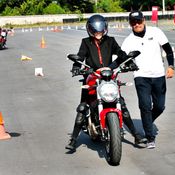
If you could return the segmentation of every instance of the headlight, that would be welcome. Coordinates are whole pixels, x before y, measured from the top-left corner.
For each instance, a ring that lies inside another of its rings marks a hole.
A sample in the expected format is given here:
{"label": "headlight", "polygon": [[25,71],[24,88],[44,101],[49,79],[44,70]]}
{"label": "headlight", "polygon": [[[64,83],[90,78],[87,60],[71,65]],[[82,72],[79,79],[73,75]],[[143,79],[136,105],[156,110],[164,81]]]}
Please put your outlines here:
{"label": "headlight", "polygon": [[106,102],[114,102],[118,96],[118,86],[113,82],[103,82],[105,83],[101,83],[98,88],[98,91],[101,98]]}

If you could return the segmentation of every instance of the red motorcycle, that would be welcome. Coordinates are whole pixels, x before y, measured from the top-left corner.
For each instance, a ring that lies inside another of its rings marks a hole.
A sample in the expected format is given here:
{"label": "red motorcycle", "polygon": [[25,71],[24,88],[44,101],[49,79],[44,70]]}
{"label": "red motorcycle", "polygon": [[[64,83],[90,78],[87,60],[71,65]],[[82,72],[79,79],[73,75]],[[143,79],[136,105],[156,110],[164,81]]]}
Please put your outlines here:
{"label": "red motorcycle", "polygon": [[5,29],[0,28],[0,49],[5,49],[6,48],[6,44],[8,31]]}
{"label": "red motorcycle", "polygon": [[106,158],[109,164],[114,165],[119,165],[120,163],[122,152],[122,123],[123,125],[121,106],[120,97],[121,99],[120,86],[128,84],[123,82],[119,81],[118,74],[124,72],[133,71],[128,67],[124,64],[136,57],[141,53],[138,51],[133,51],[128,54],[128,59],[124,62],[116,69],[112,71],[111,69],[106,67],[93,71],[89,66],[85,64],[80,61],[81,60],[79,56],[74,54],[70,54],[67,56],[71,61],[80,63],[85,67],[80,71],[80,75],[87,75],[86,84],[81,87],[87,89],[91,97],[89,101],[87,102],[89,106],[89,113],[86,117],[86,121],[84,122],[83,131],[89,135],[93,140],[99,140],[105,142]]}

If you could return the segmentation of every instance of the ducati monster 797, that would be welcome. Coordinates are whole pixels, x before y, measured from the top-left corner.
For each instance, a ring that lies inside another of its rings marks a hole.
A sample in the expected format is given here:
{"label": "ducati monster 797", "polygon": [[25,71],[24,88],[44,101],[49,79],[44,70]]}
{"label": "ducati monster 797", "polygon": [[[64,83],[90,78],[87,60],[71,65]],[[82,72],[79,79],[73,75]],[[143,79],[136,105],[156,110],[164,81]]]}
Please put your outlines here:
{"label": "ducati monster 797", "polygon": [[90,97],[87,103],[87,107],[89,108],[88,112],[85,118],[84,124],[82,130],[87,134],[94,140],[99,140],[105,143],[105,147],[107,160],[109,164],[114,165],[119,165],[120,163],[122,152],[122,139],[121,134],[123,122],[122,118],[121,101],[121,96],[120,87],[128,83],[122,83],[119,79],[118,75],[122,72],[135,71],[128,67],[124,64],[136,57],[141,53],[138,51],[133,51],[128,54],[128,59],[117,67],[115,70],[111,70],[111,69],[107,67],[101,68],[95,71],[92,70],[90,66],[87,65],[80,61],[82,59],[78,55],[70,54],[67,56],[69,60],[83,64],[84,68],[80,70],[80,75],[87,75],[86,84],[81,87],[87,89]]}

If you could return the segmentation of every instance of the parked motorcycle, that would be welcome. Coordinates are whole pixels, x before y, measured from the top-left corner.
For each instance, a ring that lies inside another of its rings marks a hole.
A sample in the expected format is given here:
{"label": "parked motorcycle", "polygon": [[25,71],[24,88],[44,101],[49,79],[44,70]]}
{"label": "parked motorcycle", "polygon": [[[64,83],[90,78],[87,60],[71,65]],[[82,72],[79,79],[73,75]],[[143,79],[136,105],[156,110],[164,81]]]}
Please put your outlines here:
{"label": "parked motorcycle", "polygon": [[138,56],[141,53],[138,51],[133,51],[128,54],[128,59],[119,66],[119,67],[112,71],[111,69],[106,67],[93,71],[90,66],[87,65],[80,61],[81,60],[79,56],[74,54],[70,54],[67,56],[69,60],[83,64],[84,68],[80,70],[80,75],[87,75],[86,84],[81,87],[87,89],[89,94],[91,97],[89,101],[87,102],[89,107],[89,112],[86,117],[82,130],[87,134],[94,140],[99,140],[105,143],[106,157],[109,164],[114,165],[119,165],[121,160],[122,150],[122,139],[121,134],[123,122],[122,118],[121,103],[120,99],[121,95],[120,88],[122,86],[127,85],[127,83],[122,83],[118,78],[119,73],[124,72],[133,71],[130,67],[126,66],[126,63]]}
{"label": "parked motorcycle", "polygon": [[0,49],[5,49],[6,48],[6,44],[8,31],[5,29],[0,28]]}

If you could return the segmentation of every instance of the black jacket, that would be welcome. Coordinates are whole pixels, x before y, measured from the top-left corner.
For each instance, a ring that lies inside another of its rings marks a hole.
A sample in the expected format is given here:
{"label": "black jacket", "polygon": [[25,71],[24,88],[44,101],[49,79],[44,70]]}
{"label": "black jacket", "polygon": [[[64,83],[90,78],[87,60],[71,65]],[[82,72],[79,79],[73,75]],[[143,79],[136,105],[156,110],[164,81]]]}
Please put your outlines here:
{"label": "black jacket", "polygon": [[[103,62],[103,66],[100,63],[99,59],[98,50],[95,44],[94,40],[95,39],[91,37],[83,38],[81,44],[78,54],[82,59],[81,61],[84,61],[85,59],[85,63],[95,70],[102,67],[109,67],[110,66],[112,68],[116,67],[116,66],[126,60],[126,53],[123,51],[122,51],[120,47],[114,38],[115,37],[104,36],[100,43],[100,48]],[[118,56],[118,57],[113,63],[112,65],[112,55],[114,54]],[[82,66],[74,62],[74,66]]]}

